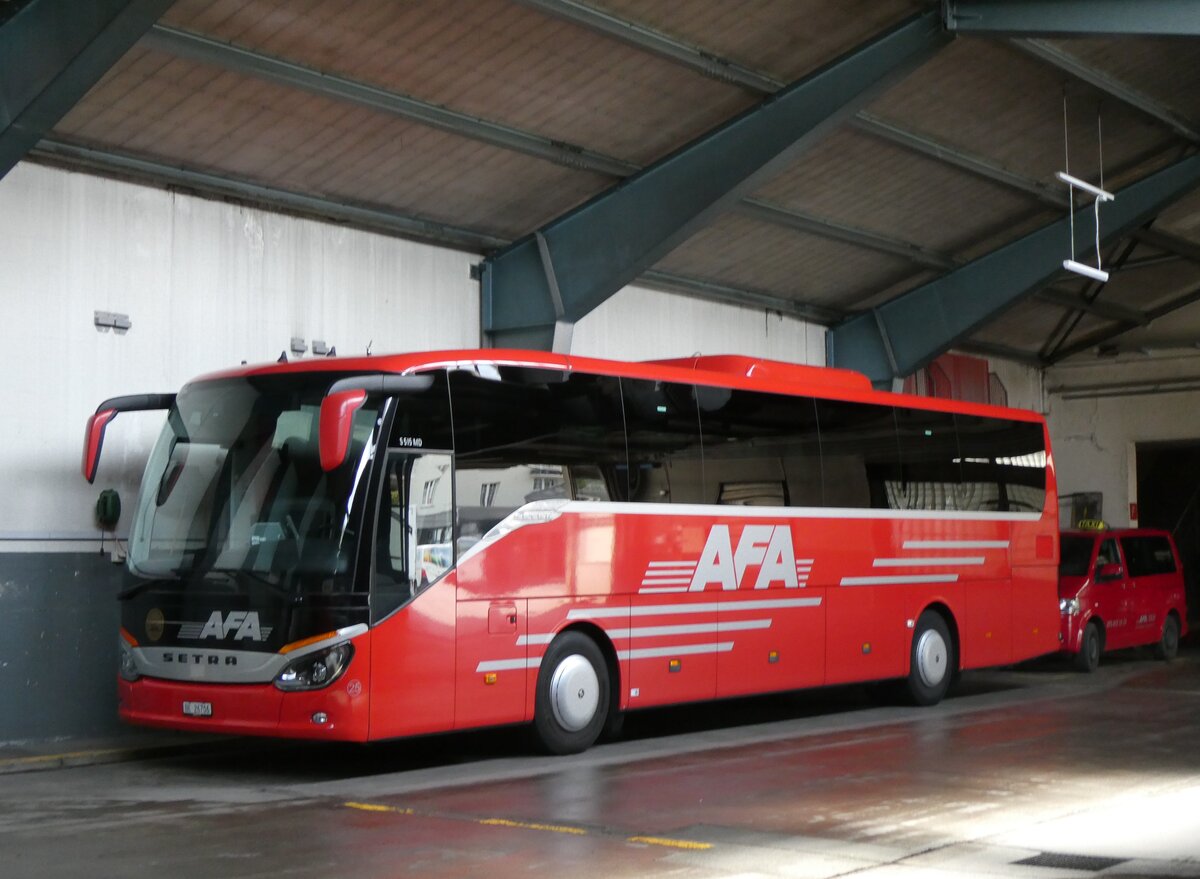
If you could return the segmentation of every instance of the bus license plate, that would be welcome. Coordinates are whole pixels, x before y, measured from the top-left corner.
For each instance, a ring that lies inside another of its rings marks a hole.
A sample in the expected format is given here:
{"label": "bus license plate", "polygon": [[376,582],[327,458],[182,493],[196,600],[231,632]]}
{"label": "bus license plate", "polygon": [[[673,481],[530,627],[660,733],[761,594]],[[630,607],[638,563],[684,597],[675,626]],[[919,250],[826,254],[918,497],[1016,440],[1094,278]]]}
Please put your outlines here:
{"label": "bus license plate", "polygon": [[182,702],[182,712],[184,716],[203,717],[208,717],[212,716],[212,702],[186,701]]}

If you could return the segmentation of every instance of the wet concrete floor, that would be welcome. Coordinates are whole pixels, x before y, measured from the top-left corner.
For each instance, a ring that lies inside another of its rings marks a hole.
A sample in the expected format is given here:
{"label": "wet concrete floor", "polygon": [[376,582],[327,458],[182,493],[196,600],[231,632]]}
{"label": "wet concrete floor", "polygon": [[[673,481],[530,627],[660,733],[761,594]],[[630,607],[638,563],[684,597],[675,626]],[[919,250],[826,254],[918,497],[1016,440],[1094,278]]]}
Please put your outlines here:
{"label": "wet concrete floor", "polygon": [[1136,654],[1107,661],[1095,676],[1078,675],[1053,662],[966,675],[957,693],[932,710],[904,707],[876,688],[856,687],[632,715],[624,739],[569,758],[533,757],[521,731],[504,730],[351,748],[236,740],[218,748],[156,760],[0,776],[0,877],[21,877],[390,877],[403,876],[738,877],[1155,876],[1200,876],[1200,652],[1189,652],[1169,666]]}

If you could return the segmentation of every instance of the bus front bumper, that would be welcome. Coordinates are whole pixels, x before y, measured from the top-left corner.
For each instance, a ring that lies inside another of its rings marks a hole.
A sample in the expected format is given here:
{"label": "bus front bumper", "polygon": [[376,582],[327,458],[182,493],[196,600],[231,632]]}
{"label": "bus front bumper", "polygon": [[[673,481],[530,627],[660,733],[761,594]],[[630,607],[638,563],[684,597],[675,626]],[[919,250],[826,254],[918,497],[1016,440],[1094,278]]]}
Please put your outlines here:
{"label": "bus front bumper", "polygon": [[205,684],[144,677],[132,682],[118,678],[119,715],[126,723],[195,732],[348,741],[366,741],[368,737],[368,698],[366,690],[358,678],[347,675],[324,689],[284,693],[272,684]]}

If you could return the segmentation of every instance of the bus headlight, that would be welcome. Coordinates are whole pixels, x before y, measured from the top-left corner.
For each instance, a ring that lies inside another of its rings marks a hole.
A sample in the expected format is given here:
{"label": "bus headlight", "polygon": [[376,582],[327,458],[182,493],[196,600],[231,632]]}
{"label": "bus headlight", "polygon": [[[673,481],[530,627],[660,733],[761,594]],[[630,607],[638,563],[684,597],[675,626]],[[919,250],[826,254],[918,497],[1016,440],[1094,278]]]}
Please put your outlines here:
{"label": "bus headlight", "polygon": [[1060,612],[1064,615],[1073,615],[1079,613],[1079,601],[1075,598],[1062,598],[1059,603]]}
{"label": "bus headlight", "polygon": [[343,643],[326,649],[304,655],[288,664],[273,682],[280,690],[291,691],[320,689],[334,682],[347,669],[353,654],[353,646],[349,643]]}
{"label": "bus headlight", "polygon": [[119,641],[120,654],[119,659],[119,673],[122,679],[131,682],[138,680],[140,676],[132,650],[129,644],[122,637]]}

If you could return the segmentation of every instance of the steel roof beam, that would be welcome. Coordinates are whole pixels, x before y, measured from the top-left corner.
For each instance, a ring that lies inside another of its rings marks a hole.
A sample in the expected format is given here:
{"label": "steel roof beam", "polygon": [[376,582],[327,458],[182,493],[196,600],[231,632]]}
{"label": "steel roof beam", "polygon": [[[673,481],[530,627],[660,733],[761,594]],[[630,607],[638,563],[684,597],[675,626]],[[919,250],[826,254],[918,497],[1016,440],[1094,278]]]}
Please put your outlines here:
{"label": "steel roof beam", "polygon": [[1166,106],[1056,46],[1040,40],[1013,40],[1014,46],[1038,59],[1055,67],[1157,120],[1179,136],[1193,143],[1200,143],[1200,133],[1194,125]]}
{"label": "steel roof beam", "polygon": [[1125,322],[1137,326],[1144,326],[1150,322],[1149,316],[1144,312],[1115,303],[1101,300],[1090,300],[1076,294],[1054,288],[1046,288],[1034,294],[1038,300],[1073,311],[1083,311],[1103,318]]}
{"label": "steel roof beam", "polygon": [[[1050,361],[1052,365],[1068,358],[1108,342],[1139,327],[1129,323],[1121,323],[1119,326],[1096,331],[1070,346],[1062,347]],[[1149,321],[1157,320],[1185,307],[1200,301],[1200,284],[1165,303],[1146,312]]]}
{"label": "steel roof beam", "polygon": [[986,158],[949,145],[926,135],[915,133],[864,111],[852,118],[851,125],[859,131],[945,164],[950,165],[1003,186],[1024,192],[1049,207],[1064,209],[1068,206],[1068,196],[1065,192],[1033,179],[1010,171]]}
{"label": "steel roof beam", "polygon": [[[923,62],[948,40],[934,12],[915,17],[877,37],[540,229],[558,279],[567,320],[578,320],[646,270],[718,214],[728,209],[879,92]],[[548,271],[532,234],[485,261],[483,268],[484,327],[495,344],[547,345],[557,318],[545,277]]]}
{"label": "steel roof beam", "polygon": [[659,56],[715,79],[729,83],[763,95],[769,95],[784,87],[785,83],[759,71],[754,70],[648,27],[619,17],[607,11],[573,0],[516,0],[524,5],[614,38],[624,43]]}
{"label": "steel roof beam", "polygon": [[[1029,293],[1042,286],[1062,270],[1063,247],[1070,218],[1063,218],[977,259],[967,265],[834,327],[827,336],[829,365],[856,369],[867,374],[873,381],[884,386],[915,371],[948,350]],[[1111,242],[1159,213],[1164,207],[1200,185],[1200,156],[1191,156],[1120,190],[1117,199],[1100,213],[1102,241]],[[1091,222],[1092,205],[1077,211],[1077,222]],[[1088,241],[1077,248],[1082,253]]]}
{"label": "steel roof beam", "polygon": [[44,138],[31,153],[31,157],[56,164],[80,167],[115,176],[180,188],[212,197],[231,198],[277,210],[341,222],[360,228],[439,244],[473,252],[483,252],[507,243],[506,239],[417,217],[407,216],[366,206],[356,206],[212,174],[189,170],[124,154],[89,148]]}
{"label": "steel roof beam", "polygon": [[639,166],[600,153],[459,112],[365,83],[325,73],[318,70],[181,29],[156,25],[145,38],[144,44],[162,51],[333,99],[369,108],[506,149],[512,150],[574,168],[620,177],[635,173]]}
{"label": "steel roof beam", "polygon": [[1182,259],[1195,263],[1200,264],[1200,245],[1178,236],[1161,230],[1145,229],[1133,232],[1133,237],[1142,243]]}
{"label": "steel roof beam", "polygon": [[1064,37],[1098,35],[1200,36],[1200,21],[1194,0],[943,0],[943,18],[946,28],[954,33]]}
{"label": "steel roof beam", "polygon": [[770,293],[745,289],[656,270],[649,270],[636,279],[636,284],[646,287],[694,296],[706,300],[741,306],[765,309],[820,325],[826,326],[845,318],[845,312],[824,306],[811,304],[789,299]]}
{"label": "steel roof beam", "polygon": [[7,16],[0,27],[0,179],[47,133],[172,4],[173,0],[30,0]]}
{"label": "steel roof beam", "polygon": [[735,207],[739,213],[773,224],[868,249],[897,256],[924,267],[947,271],[958,264],[949,256],[903,240],[829,220],[782,208],[762,200],[746,198]]}

